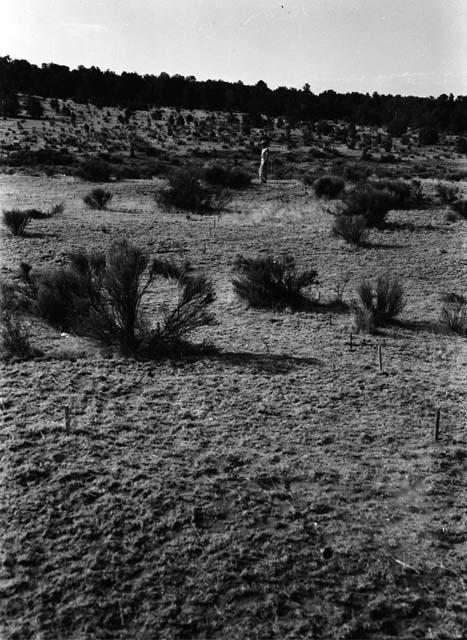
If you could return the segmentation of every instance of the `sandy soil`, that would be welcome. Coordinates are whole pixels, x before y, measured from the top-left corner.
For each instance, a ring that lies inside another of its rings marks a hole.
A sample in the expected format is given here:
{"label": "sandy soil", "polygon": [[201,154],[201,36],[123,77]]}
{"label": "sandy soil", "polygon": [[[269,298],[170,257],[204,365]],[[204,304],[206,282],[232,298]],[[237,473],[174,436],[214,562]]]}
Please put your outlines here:
{"label": "sandy soil", "polygon": [[[329,235],[333,216],[298,181],[273,181],[239,193],[219,220],[159,212],[152,197],[160,181],[128,181],[106,186],[115,194],[108,212],[87,211],[81,201],[90,185],[73,178],[0,176],[1,207],[46,207],[66,199],[66,212],[58,219],[32,222],[25,237],[16,239],[1,230],[1,276],[11,277],[21,259],[38,268],[65,263],[67,252],[79,248],[106,248],[113,239],[124,236],[151,252],[191,261],[215,280],[217,325],[199,331],[194,340],[212,340],[219,354],[181,361],[143,362],[104,352],[91,343],[33,324],[34,343],[44,351],[43,358],[2,363],[3,449],[2,517],[4,529],[1,620],[8,638],[420,638],[464,638],[467,634],[465,571],[467,546],[465,417],[466,347],[463,338],[441,333],[437,325],[442,291],[465,291],[466,222],[447,223],[443,209],[391,213],[392,229],[371,232],[371,248],[351,249]],[[292,251],[300,267],[318,270],[320,299],[332,299],[337,286],[348,280],[343,299],[350,300],[357,281],[388,271],[401,277],[408,300],[399,324],[376,336],[357,336],[349,349],[350,316],[336,313],[273,313],[246,309],[233,295],[230,280],[234,255]],[[432,434],[437,407],[441,409],[441,441],[434,444]],[[71,432],[65,432],[64,407],[71,409]],[[383,372],[378,371],[377,347],[382,346]]]}

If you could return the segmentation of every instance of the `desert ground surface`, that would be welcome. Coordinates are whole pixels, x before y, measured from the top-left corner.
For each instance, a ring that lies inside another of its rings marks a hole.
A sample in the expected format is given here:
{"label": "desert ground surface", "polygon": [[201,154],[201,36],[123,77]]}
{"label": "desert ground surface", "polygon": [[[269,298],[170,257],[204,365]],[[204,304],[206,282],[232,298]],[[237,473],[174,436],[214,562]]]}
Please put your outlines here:
{"label": "desert ground surface", "polygon": [[[466,292],[466,220],[450,220],[440,202],[411,211],[390,211],[387,227],[370,230],[370,246],[352,247],[331,235],[333,202],[318,199],[300,179],[274,171],[268,184],[258,184],[251,154],[252,186],[236,192],[218,217],[162,211],[154,199],[165,178],[127,179],[101,185],[114,195],[106,211],[90,211],[81,200],[93,185],[73,175],[13,168],[0,175],[1,208],[47,208],[65,200],[65,212],[51,219],[32,220],[22,238],[0,229],[2,279],[13,280],[21,260],[38,270],[66,264],[69,251],[109,248],[112,241],[123,237],[152,254],[190,262],[214,280],[216,325],[198,329],[191,340],[210,343],[217,349],[204,354],[157,361],[127,357],[84,338],[57,331],[30,317],[31,340],[43,354],[32,358],[4,357],[1,364],[3,458],[1,496],[3,547],[1,621],[6,639],[101,638],[465,638],[467,634],[466,559],[467,555],[466,338],[442,330],[439,323],[442,292]],[[340,295],[350,303],[360,280],[388,272],[401,278],[407,303],[398,321],[375,334],[352,335],[352,315],[318,305],[314,312],[252,310],[235,297],[231,283],[234,257],[292,253],[300,269],[316,268],[319,281],[309,294],[325,303]],[[434,149],[423,156],[431,168],[458,159]],[[172,290],[165,284],[147,307],[152,310]],[[437,409],[441,411],[439,442],[432,439]],[[421,175],[422,187],[431,194],[435,178]],[[404,158],[408,178],[417,158]],[[302,149],[278,150],[276,155],[302,153]],[[70,426],[66,429],[65,408],[70,410]],[[456,183],[466,196],[467,182]]]}

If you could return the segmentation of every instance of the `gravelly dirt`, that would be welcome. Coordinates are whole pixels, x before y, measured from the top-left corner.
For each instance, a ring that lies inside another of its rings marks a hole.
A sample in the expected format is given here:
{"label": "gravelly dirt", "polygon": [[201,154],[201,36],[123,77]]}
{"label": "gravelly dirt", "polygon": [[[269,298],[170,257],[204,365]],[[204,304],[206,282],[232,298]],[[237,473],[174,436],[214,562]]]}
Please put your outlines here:
{"label": "gravelly dirt", "polygon": [[[2,275],[10,276],[20,259],[39,267],[62,262],[73,247],[103,247],[122,234],[146,248],[193,261],[215,277],[218,325],[199,332],[195,339],[210,339],[220,350],[220,354],[174,362],[141,362],[102,352],[89,343],[34,326],[34,339],[46,355],[31,361],[8,360],[2,364],[3,450],[2,518],[4,527],[1,618],[7,638],[390,638],[464,638],[467,634],[465,561],[467,551],[465,413],[466,341],[436,331],[441,291],[465,291],[465,223],[446,223],[442,209],[392,213],[393,231],[372,231],[373,248],[353,250],[328,236],[332,218],[297,182],[277,182],[240,193],[214,229],[212,221],[158,213],[152,198],[157,181],[115,183],[111,212],[86,212],[80,199],[90,186],[69,178],[1,177],[2,206],[48,206],[67,197],[67,209],[61,219],[30,223],[30,235],[19,239],[2,235]],[[388,270],[401,276],[409,299],[400,326],[389,328],[380,336],[357,337],[352,352],[347,344],[351,321],[346,314],[277,314],[247,310],[233,297],[229,282],[231,260],[236,252],[293,251],[300,266],[317,268],[322,299],[331,298],[334,286],[348,276],[347,300],[359,278]],[[441,407],[442,441],[432,443],[433,418]],[[71,407],[71,432],[64,432],[64,406]],[[378,373],[377,346],[382,345],[384,372]]]}

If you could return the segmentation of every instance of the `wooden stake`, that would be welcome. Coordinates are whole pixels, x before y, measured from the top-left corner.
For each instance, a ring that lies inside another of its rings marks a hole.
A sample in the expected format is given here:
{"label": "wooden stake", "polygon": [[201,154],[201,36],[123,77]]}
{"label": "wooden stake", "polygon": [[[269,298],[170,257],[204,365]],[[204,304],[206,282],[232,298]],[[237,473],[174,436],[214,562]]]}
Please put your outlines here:
{"label": "wooden stake", "polygon": [[381,345],[379,345],[378,348],[378,354],[379,366],[379,370],[380,374],[383,370],[382,357],[382,352]]}
{"label": "wooden stake", "polygon": [[353,335],[351,331],[350,333],[350,351],[354,350],[353,349]]}
{"label": "wooden stake", "polygon": [[64,408],[65,424],[65,430],[68,435],[70,431],[70,411],[68,406],[65,406]]}
{"label": "wooden stake", "polygon": [[439,438],[440,417],[441,412],[440,408],[438,408],[436,414],[436,418],[434,430],[434,440],[438,442]]}

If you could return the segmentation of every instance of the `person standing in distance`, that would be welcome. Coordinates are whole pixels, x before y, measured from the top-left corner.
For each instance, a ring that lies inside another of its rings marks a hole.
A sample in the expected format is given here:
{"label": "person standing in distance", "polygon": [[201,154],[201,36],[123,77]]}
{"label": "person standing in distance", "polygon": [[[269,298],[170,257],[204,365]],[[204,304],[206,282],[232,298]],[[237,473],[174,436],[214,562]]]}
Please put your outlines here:
{"label": "person standing in distance", "polygon": [[262,149],[261,154],[261,160],[259,170],[259,176],[260,182],[265,183],[267,182],[269,163],[269,140],[264,138],[261,142]]}

